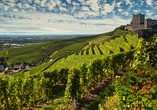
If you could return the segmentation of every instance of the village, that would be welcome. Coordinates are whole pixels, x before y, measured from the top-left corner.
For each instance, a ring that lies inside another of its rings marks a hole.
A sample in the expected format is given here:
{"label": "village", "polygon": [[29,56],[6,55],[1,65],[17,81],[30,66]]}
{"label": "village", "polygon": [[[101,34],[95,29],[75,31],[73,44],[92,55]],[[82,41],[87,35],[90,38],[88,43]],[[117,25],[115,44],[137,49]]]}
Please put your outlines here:
{"label": "village", "polygon": [[7,65],[0,65],[0,74],[5,74],[11,72],[16,73],[24,70],[28,70],[34,67],[41,65],[43,63],[35,63],[31,64],[30,65],[28,64],[23,64],[15,65],[11,68],[6,66]]}

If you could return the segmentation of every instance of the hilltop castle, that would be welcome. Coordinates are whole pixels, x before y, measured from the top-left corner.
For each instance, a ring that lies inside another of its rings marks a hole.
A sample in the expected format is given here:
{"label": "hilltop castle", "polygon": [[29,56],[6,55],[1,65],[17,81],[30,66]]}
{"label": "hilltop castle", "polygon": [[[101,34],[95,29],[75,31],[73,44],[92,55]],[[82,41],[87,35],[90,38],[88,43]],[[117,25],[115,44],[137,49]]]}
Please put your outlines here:
{"label": "hilltop castle", "polygon": [[125,30],[136,31],[134,30],[142,29],[146,29],[151,27],[157,25],[157,20],[149,19],[145,19],[145,15],[143,15],[139,13],[140,14],[134,15],[136,14],[133,14],[133,18],[131,22],[130,21],[130,26],[129,24],[125,26]]}

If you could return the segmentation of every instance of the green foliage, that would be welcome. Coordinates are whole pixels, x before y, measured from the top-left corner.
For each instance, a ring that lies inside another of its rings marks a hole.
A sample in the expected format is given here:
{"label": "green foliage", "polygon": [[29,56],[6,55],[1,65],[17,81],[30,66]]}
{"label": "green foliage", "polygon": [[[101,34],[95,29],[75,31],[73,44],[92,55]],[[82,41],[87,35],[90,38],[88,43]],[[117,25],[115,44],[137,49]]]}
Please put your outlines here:
{"label": "green foliage", "polygon": [[[156,102],[157,104],[157,95],[156,97],[157,92],[156,87],[157,89],[157,82],[156,59],[156,51],[157,37],[156,35],[150,39],[150,41],[141,40],[138,45],[137,49],[134,54],[133,67],[134,69],[130,71],[125,73],[124,77],[123,77],[117,81],[116,90],[118,93],[121,99],[120,105],[122,109],[131,109],[135,108],[142,109],[142,108],[149,109],[156,109],[157,107]],[[127,106],[122,106],[125,105]]]}
{"label": "green foliage", "polygon": [[[65,101],[69,102],[70,104],[73,100],[77,101],[83,97],[85,96],[86,92],[88,92],[89,88],[94,87],[95,87],[96,84],[109,77],[114,73],[115,74],[120,70],[124,68],[127,68],[129,64],[133,61],[133,54],[135,50],[119,53],[120,51],[119,47],[114,45],[112,39],[109,44],[109,42],[105,43],[108,47],[113,48],[109,50],[119,54],[112,54],[108,56],[101,55],[98,51],[100,48],[100,50],[104,49],[105,52],[109,54],[110,52],[104,45],[100,44],[99,46],[95,45],[95,47],[90,47],[88,52],[87,52],[88,50],[84,50],[84,54],[85,53],[89,53],[89,55],[72,55],[67,57],[60,60],[60,58],[31,69],[28,71],[29,75],[22,78],[24,79],[22,81],[18,76],[10,78],[9,80],[6,80],[6,84],[2,83],[1,83],[3,79],[0,78],[0,87],[4,87],[1,85],[4,84],[8,92],[9,102],[11,106],[12,109],[17,109],[26,106],[28,107],[36,105],[37,103],[41,103],[46,101],[50,96],[50,99],[53,99],[54,95],[54,91],[51,86],[61,83],[66,83],[67,81],[67,85],[65,93]],[[2,108],[6,105],[6,101],[4,99],[4,92],[1,92],[2,96],[0,106]],[[113,41],[120,44],[120,40],[124,41],[125,40],[122,37],[120,38]],[[59,41],[59,42],[64,44],[65,41],[70,43],[68,45],[71,43],[69,39],[64,41]],[[69,49],[70,51],[70,46],[67,46],[64,50],[64,51]],[[91,50],[95,49],[94,53],[99,54],[99,55],[93,55],[93,51]],[[79,47],[79,42],[75,49]],[[7,50],[6,55],[10,54]],[[122,44],[127,47],[126,43]],[[24,75],[24,71],[20,74]],[[61,48],[63,46],[60,43]],[[46,44],[44,48],[48,48],[46,46]],[[22,53],[21,56],[25,56]],[[54,62],[57,60],[60,62]],[[56,47],[57,49],[60,48],[60,47]],[[78,66],[79,63],[83,63],[79,65]],[[57,44],[53,47],[57,46]],[[33,53],[37,53],[36,51]],[[72,68],[70,67],[75,66]],[[64,67],[69,67],[67,68]],[[12,102],[17,102],[15,103]]]}
{"label": "green foliage", "polygon": [[128,34],[125,36],[125,38],[129,44],[130,45],[135,48],[137,47],[139,39]]}
{"label": "green foliage", "polygon": [[148,68],[144,67],[146,68],[138,68],[126,73],[125,74],[123,78],[119,79],[119,81],[117,81],[117,86],[116,84],[118,94],[121,98],[121,105],[123,107],[122,105],[128,105],[128,106],[124,108],[138,108],[140,109],[145,107],[147,109],[152,109],[156,106],[157,108],[156,102],[157,98],[155,94],[157,94],[157,89],[156,91],[157,84],[156,86],[156,81],[155,77],[157,76],[156,70],[155,72],[153,68],[147,67]]}
{"label": "green foliage", "polygon": [[64,57],[62,56],[68,55],[73,53],[75,53],[71,51],[67,51],[61,50],[63,51],[59,51],[50,58],[55,59],[59,57]]}
{"label": "green foliage", "polygon": [[93,51],[92,46],[90,46],[89,51],[89,55],[93,55]]}
{"label": "green foliage", "polygon": [[116,45],[124,49],[124,51],[129,51],[131,48],[129,44],[127,43],[123,37],[122,35],[121,37],[114,39],[116,40],[113,40],[109,41]]}
{"label": "green foliage", "polygon": [[110,50],[107,48],[101,43],[100,43],[98,47],[99,47],[99,48],[102,52],[104,55],[109,55],[110,54]]}
{"label": "green foliage", "polygon": [[65,92],[65,101],[69,103],[73,102],[71,101],[74,100],[78,101],[79,96],[80,98],[79,89],[79,85],[80,81],[79,80],[79,76],[80,72],[79,69],[75,68],[73,68],[69,70],[68,78],[67,85]]}
{"label": "green foliage", "polygon": [[79,43],[75,43],[63,48],[62,49],[62,50],[71,51],[77,51],[81,49],[89,43],[86,42],[83,42]]}
{"label": "green foliage", "polygon": [[135,56],[134,59],[133,67],[134,67],[141,66],[139,67],[146,65],[150,65],[154,67],[157,65],[153,62],[157,62],[157,39],[156,41],[157,37],[157,33],[154,37],[150,38],[150,41],[141,40],[138,44],[137,48],[138,48],[134,55]]}
{"label": "green foliage", "polygon": [[114,53],[115,53],[115,54],[120,52],[120,50],[119,46],[114,45],[110,39],[110,42],[105,42],[103,45]]}
{"label": "green foliage", "polygon": [[96,44],[94,47],[95,54],[97,55],[101,55],[100,51],[97,46]]}
{"label": "green foliage", "polygon": [[0,58],[3,57],[5,57],[6,51],[0,51]]}
{"label": "green foliage", "polygon": [[83,52],[83,55],[86,55],[87,54],[87,50],[86,48]]}
{"label": "green foliage", "polygon": [[[67,101],[70,103],[75,100],[77,101],[83,97],[85,96],[85,94],[89,88],[94,87],[95,87],[96,84],[100,82],[104,79],[108,78],[110,75],[111,77],[114,72],[116,74],[120,69],[125,68],[132,62],[133,58],[133,54],[135,50],[134,50],[127,52],[123,53],[115,54],[117,55],[112,55],[105,57],[100,58],[96,58],[92,60],[91,60],[89,64],[84,63],[78,66],[78,70],[77,68],[72,69],[70,73],[72,74],[68,74],[68,81],[65,94],[65,101]],[[79,74],[79,78],[77,75],[77,74]],[[76,80],[74,77],[76,75]],[[74,89],[75,91],[75,92],[73,91]],[[76,54],[75,56],[77,56]],[[73,94],[75,95],[72,95]]]}
{"label": "green foliage", "polygon": [[67,80],[68,69],[67,68],[63,68],[59,70],[54,70],[50,72],[46,72],[33,75],[25,77],[23,79],[19,77],[0,78],[0,86],[1,92],[0,90],[1,95],[0,100],[0,108],[3,109],[6,107],[7,103],[7,98],[8,100],[9,106],[11,110],[22,109],[24,108],[22,107],[29,107],[34,106],[38,104],[45,103],[45,102],[53,99],[54,97],[55,89],[54,89],[51,87],[58,83],[65,83]]}
{"label": "green foliage", "polygon": [[[128,33],[128,31],[124,30],[118,30],[111,36],[125,36],[126,33]],[[133,34],[131,33],[129,32],[129,34]]]}

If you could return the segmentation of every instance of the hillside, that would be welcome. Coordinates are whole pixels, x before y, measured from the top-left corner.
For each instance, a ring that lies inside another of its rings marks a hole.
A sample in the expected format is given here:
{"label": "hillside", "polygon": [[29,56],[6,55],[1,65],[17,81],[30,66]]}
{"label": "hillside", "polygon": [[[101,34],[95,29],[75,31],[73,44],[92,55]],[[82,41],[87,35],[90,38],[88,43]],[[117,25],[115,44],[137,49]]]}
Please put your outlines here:
{"label": "hillside", "polygon": [[[113,33],[119,33],[123,32],[124,36],[107,36],[102,36],[106,34],[97,35],[97,37],[91,36],[94,38],[89,40],[88,36],[84,38],[76,38],[58,41],[65,45],[65,41],[71,41],[72,44],[67,46],[67,45],[51,54],[51,58],[55,56],[55,58],[51,61],[25,71],[22,71],[10,77],[4,77],[0,78],[0,86],[2,89],[1,93],[2,95],[0,105],[0,109],[3,109],[7,102],[5,99],[5,91],[7,91],[7,95],[9,103],[11,109],[18,109],[23,108],[32,107],[36,105],[48,102],[55,102],[50,105],[43,108],[56,109],[68,109],[76,106],[87,110],[108,109],[113,106],[116,109],[127,109],[136,108],[155,109],[156,105],[156,82],[157,75],[156,68],[156,53],[156,43],[157,35],[156,35],[148,41],[131,36],[133,35],[126,34],[126,31],[117,32],[118,30]],[[84,104],[81,102],[85,99],[91,98],[91,104],[87,103],[83,106],[77,105],[79,103]],[[97,89],[96,90],[97,86],[102,86],[103,82],[106,82],[105,88]],[[96,98],[92,92],[93,91],[99,91],[100,94]],[[62,54],[60,53],[65,51],[73,52],[69,54],[69,53]],[[106,80],[110,80],[112,82],[107,84]],[[136,99],[131,98],[138,96],[140,97]],[[120,73],[124,73],[120,76],[116,76]],[[94,97],[93,99],[88,95],[92,95]],[[148,92],[151,97],[147,97]],[[87,42],[86,48],[83,48]],[[94,43],[89,45],[88,42]],[[151,105],[148,104],[150,101]],[[75,43],[72,41],[76,41]]]}
{"label": "hillside", "polygon": [[[54,41],[49,42],[35,45],[27,46],[28,47],[16,48],[10,49],[6,51],[1,51],[0,53],[0,57],[4,57],[4,58],[8,59],[9,65],[12,66],[16,64],[22,64],[26,63],[29,64],[33,63],[37,63],[41,62],[41,63],[49,61],[50,59],[54,59],[61,56],[67,55],[71,53],[73,53],[80,50],[81,49],[86,45],[92,40],[94,41],[96,39],[103,39],[108,36],[106,35],[112,36],[113,33],[114,35],[116,31],[108,33],[106,33],[98,35],[89,36],[74,38],[62,40]],[[76,41],[75,45],[74,42],[74,41]],[[70,48],[73,47],[73,49]],[[124,32],[123,33],[124,35]]]}
{"label": "hillside", "polygon": [[[74,43],[68,46],[63,48],[59,51],[55,51],[57,52],[49,57],[54,58],[54,60],[50,62],[46,63],[34,68],[32,68],[28,71],[20,72],[14,76],[19,76],[21,74],[27,76],[27,75],[31,75],[37,73],[39,73],[45,71],[52,71],[52,69],[58,69],[62,67],[70,67],[74,66],[76,67],[79,63],[88,62],[92,59],[94,58],[98,58],[103,57],[107,55],[109,55],[113,53],[117,53],[131,50],[132,49],[137,45],[137,38],[132,38],[132,36],[128,35],[124,37],[123,36],[119,37],[118,36],[114,37],[115,36],[108,37],[107,35],[107,40],[104,41],[102,38],[102,34],[95,39],[95,42],[98,42],[100,39],[101,38],[103,42],[97,45],[92,45],[88,44],[88,48],[89,47],[91,48],[82,49],[82,47],[80,46],[84,45],[84,42],[78,43]],[[66,56],[70,53],[70,54],[73,54],[73,55]],[[94,44],[94,40],[89,40],[92,41]],[[75,55],[74,55],[74,51],[75,51]],[[76,38],[79,39],[80,41],[80,38]],[[68,52],[70,52],[69,53],[65,53]],[[114,40],[109,40],[112,39]],[[135,44],[130,44],[133,43]],[[83,56],[80,56],[81,55]]]}
{"label": "hillside", "polygon": [[[118,53],[128,51],[132,49],[136,46],[137,46],[138,40],[137,38],[132,38],[132,36],[127,35],[127,37],[126,35],[124,39],[123,36],[115,38],[114,40],[111,40],[107,42],[101,43],[98,45],[91,46],[88,48],[81,50],[78,52],[72,55],[69,55],[68,57],[61,59],[53,64],[50,68],[47,69],[47,71],[51,71],[53,69],[58,69],[64,67],[73,67],[71,66],[75,67],[78,66],[79,63],[90,62],[91,59],[104,57],[105,56]],[[131,42],[135,43],[134,44],[134,45],[130,43]],[[126,39],[128,40],[125,40]]]}
{"label": "hillside", "polygon": [[[53,62],[56,62],[56,59],[59,59],[68,55],[73,54],[81,50],[82,49],[89,48],[92,43],[97,44],[102,43],[111,39],[117,38],[119,34],[116,33],[121,33],[121,35],[125,35],[126,33],[132,34],[130,31],[126,31],[122,30],[118,27],[113,31],[110,32],[97,35],[87,36],[83,37],[73,38],[61,40],[44,43],[28,46],[21,48],[15,48],[4,51],[0,51],[0,57],[5,59],[7,63],[8,66],[13,69],[14,65],[25,64],[30,65],[36,63],[45,63],[50,61],[53,60]],[[8,74],[14,74],[14,72],[5,72]]]}

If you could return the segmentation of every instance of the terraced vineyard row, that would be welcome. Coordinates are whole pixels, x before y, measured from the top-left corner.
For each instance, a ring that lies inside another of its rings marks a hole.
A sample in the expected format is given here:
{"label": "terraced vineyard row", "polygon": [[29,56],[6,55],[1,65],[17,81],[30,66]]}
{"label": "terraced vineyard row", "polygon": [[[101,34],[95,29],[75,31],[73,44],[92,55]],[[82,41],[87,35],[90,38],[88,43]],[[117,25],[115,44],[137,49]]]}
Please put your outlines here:
{"label": "terraced vineyard row", "polygon": [[125,37],[125,38],[129,45],[135,48],[137,47],[138,43],[137,43],[139,39],[130,35],[127,34]]}
{"label": "terraced vineyard row", "polygon": [[114,45],[112,42],[105,42],[103,45],[109,49],[109,50],[115,54],[120,52],[120,50],[119,46]]}
{"label": "terraced vineyard row", "polygon": [[65,67],[69,67],[67,68],[74,66],[72,67],[78,66],[79,63],[82,63],[87,62],[87,63],[92,59],[97,58],[104,57],[104,55],[106,56],[113,52],[114,53],[118,53],[120,52],[120,48],[121,48],[125,51],[129,50],[131,49],[131,45],[130,47],[129,42],[131,42],[135,44],[133,45],[137,45],[137,38],[134,38],[134,41],[133,38],[131,39],[128,38],[130,37],[125,38],[130,40],[129,41],[128,44],[123,37],[120,37],[113,40],[108,41],[110,42],[106,42],[102,44],[102,43],[98,45],[92,46],[91,47],[84,50],[82,50],[78,53],[76,54],[70,55],[66,58],[63,58],[59,60],[56,61],[58,62],[53,63],[53,61],[42,65],[36,68],[33,68],[29,71],[24,74],[34,74],[38,72],[36,71],[52,71],[53,69],[57,69]]}
{"label": "terraced vineyard row", "polygon": [[[87,63],[92,59],[97,58],[104,57],[105,54],[106,56],[113,52],[114,53],[118,53],[120,52],[120,48],[121,48],[125,51],[129,51],[131,48],[131,46],[127,43],[123,37],[123,36],[120,37],[113,40],[111,40],[108,42],[102,43],[104,44],[100,43],[99,45],[92,46],[89,48],[82,50],[79,52],[75,54],[71,55],[70,55],[66,58],[64,58],[60,60],[55,63],[49,68],[48,69],[47,71],[52,71],[52,69],[57,69],[63,67],[70,67],[74,66],[74,67],[78,65],[80,63],[82,63],[87,62]],[[130,43],[131,41],[135,43],[134,45],[137,45],[138,38],[134,38],[136,39],[134,41],[130,39]]]}
{"label": "terraced vineyard row", "polygon": [[105,55],[70,55],[72,56],[68,56],[65,60],[65,58],[61,59],[55,63],[49,68],[45,71],[52,71],[54,69],[58,69],[62,67],[73,67],[71,66],[75,67],[79,65],[78,64],[86,62],[88,62],[86,63],[90,62],[91,59],[103,57]]}
{"label": "terraced vineyard row", "polygon": [[[117,46],[118,46],[124,50],[125,51],[129,51],[131,48],[129,44],[127,43],[123,37],[122,35],[121,37],[117,38],[114,40],[110,40],[110,42],[111,42]],[[136,43],[138,42],[137,40]]]}
{"label": "terraced vineyard row", "polygon": [[100,43],[99,45],[91,46],[89,48],[82,50],[78,53],[75,54],[77,55],[107,55],[111,53],[117,53],[125,51],[129,51],[131,48],[131,46],[135,48],[137,46],[138,38],[136,38],[130,35],[126,35],[125,38],[122,36],[113,40],[107,41],[109,42]]}

